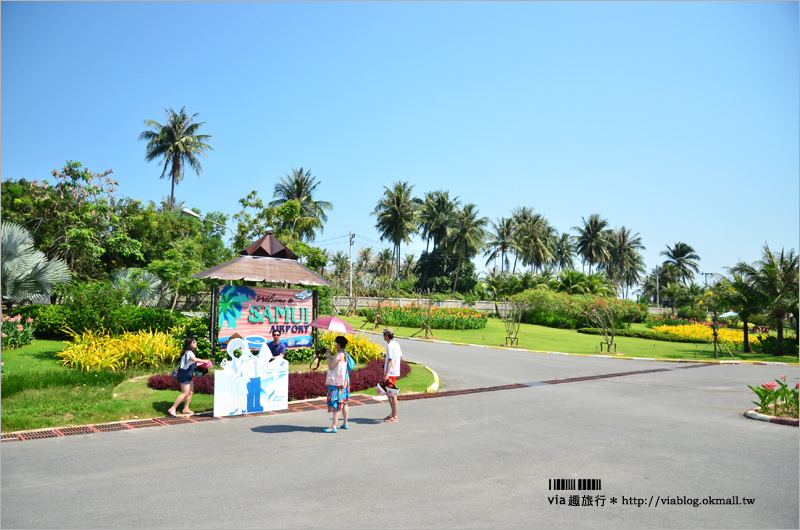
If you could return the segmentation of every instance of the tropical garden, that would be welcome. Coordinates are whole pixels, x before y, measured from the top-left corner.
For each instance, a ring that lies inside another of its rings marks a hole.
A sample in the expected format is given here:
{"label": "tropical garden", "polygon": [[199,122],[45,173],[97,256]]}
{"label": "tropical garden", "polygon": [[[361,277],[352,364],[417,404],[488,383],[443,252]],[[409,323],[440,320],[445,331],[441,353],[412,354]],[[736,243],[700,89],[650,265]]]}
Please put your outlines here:
{"label": "tropical garden", "polygon": [[[321,315],[335,312],[334,297],[349,297],[348,318],[395,326],[402,332],[424,328],[436,335],[481,333],[481,341],[499,345],[515,325],[541,341],[555,341],[586,353],[596,353],[597,336],[630,352],[646,349],[641,344],[708,343],[742,354],[797,360],[798,310],[798,258],[794,249],[775,251],[765,244],[757,262],[732,264],[724,273],[698,280],[700,258],[689,244],[680,240],[662,250],[664,261],[648,271],[645,266],[641,236],[628,226],[613,227],[597,212],[565,231],[556,230],[542,213],[524,205],[493,221],[482,215],[477,204],[463,202],[448,190],[426,191],[419,197],[409,182],[393,182],[377,200],[372,211],[380,240],[359,247],[351,256],[314,245],[334,205],[319,196],[319,179],[302,166],[276,178],[269,201],[253,190],[238,201],[240,209],[235,215],[187,209],[175,194],[188,169],[200,176],[213,140],[195,114],[167,109],[162,123],[147,119],[141,136],[145,160],[157,163],[159,178],[169,180],[170,195],[150,201],[121,196],[110,169],[97,174],[71,159],[51,173],[52,180],[5,179],[0,185],[2,205],[2,363],[3,429],[19,426],[14,417],[45,415],[57,423],[79,421],[70,407],[112,392],[122,382],[170,371],[179,354],[180,340],[189,334],[199,338],[200,355],[221,357],[208,343],[208,294],[215,281],[190,278],[196,273],[226,261],[269,230],[308,267],[326,277],[334,287],[320,289]],[[364,368],[380,356],[380,350],[365,342],[357,354]],[[290,353],[296,371],[309,362],[314,352],[300,349]],[[418,258],[404,249],[414,237],[421,237],[426,247]],[[122,416],[115,404],[81,419]],[[380,302],[358,311],[355,302],[362,297],[376,297]],[[483,312],[468,306],[479,300],[493,301],[493,311]],[[442,299],[463,300],[463,309],[436,307]],[[652,306],[668,308],[668,315],[648,315]],[[415,298],[416,304],[397,304],[399,298]],[[475,262],[484,263],[487,271],[479,274]],[[233,250],[226,243],[226,230],[230,230]],[[147,406],[136,405],[139,414],[148,414]]]}

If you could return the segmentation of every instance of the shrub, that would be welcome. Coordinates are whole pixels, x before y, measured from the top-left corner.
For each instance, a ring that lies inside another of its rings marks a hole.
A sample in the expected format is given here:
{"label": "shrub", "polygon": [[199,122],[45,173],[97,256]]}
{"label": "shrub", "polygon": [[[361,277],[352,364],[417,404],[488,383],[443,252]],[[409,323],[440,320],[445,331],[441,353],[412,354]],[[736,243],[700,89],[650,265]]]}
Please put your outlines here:
{"label": "shrub", "polygon": [[[701,343],[708,342],[704,339],[683,337],[652,331],[644,330],[618,329],[615,333],[615,337],[622,337],[639,338],[653,340],[672,342]],[[583,334],[603,335],[603,330],[598,328],[581,328],[576,331]]]}
{"label": "shrub", "polygon": [[[179,382],[169,374],[152,375],[148,380],[147,386],[155,390],[172,390],[180,392],[181,390]],[[213,372],[209,372],[205,377],[193,376],[194,388],[195,393],[214,395],[214,379]]]}
{"label": "shrub", "polygon": [[641,322],[647,314],[646,309],[633,301],[595,295],[572,295],[541,289],[531,289],[510,297],[513,303],[518,303],[528,307],[523,311],[522,322],[550,327],[575,329],[583,327],[591,327],[592,323],[589,317],[590,312],[603,306],[610,306],[614,309],[615,323],[615,328],[623,328],[630,322]]}
{"label": "shrub", "polygon": [[[487,317],[485,313],[469,308],[447,308],[435,306],[431,308],[430,325],[431,329],[451,329],[460,330],[485,328],[487,323]],[[427,319],[428,306],[415,303],[401,306],[393,303],[383,303],[379,310],[382,318],[386,325],[423,328]],[[371,306],[363,311],[363,315],[369,319],[373,319],[375,313],[378,309],[376,306]]]}
{"label": "shrub", "polygon": [[33,305],[16,308],[8,313],[23,317],[23,319],[32,318],[36,324],[34,334],[36,338],[44,340],[68,340],[70,335],[63,330],[68,327],[67,317],[67,312],[63,306],[45,305]]}
{"label": "shrub", "polygon": [[287,349],[284,356],[287,361],[291,363],[309,363],[313,360],[315,352],[313,348],[294,348],[292,349]]}
{"label": "shrub", "polygon": [[141,331],[134,333],[124,333],[118,336],[112,336],[106,331],[95,332],[90,330],[81,334],[71,331],[73,343],[55,356],[61,359],[62,365],[84,371],[97,370],[109,370],[114,371],[132,367],[157,367],[176,362],[180,354],[181,342],[175,339],[172,333]]}
{"label": "shrub", "polygon": [[94,331],[105,330],[115,334],[122,330],[119,320],[125,298],[125,292],[120,288],[115,288],[108,282],[91,280],[84,282],[74,282],[66,286],[62,285],[57,288],[58,296],[64,301],[63,305],[66,309],[68,326],[78,334],[88,330]]}
{"label": "shrub", "polygon": [[677,309],[677,317],[687,320],[694,320],[700,322],[705,321],[708,314],[706,310],[698,308],[693,310],[690,306],[685,306]]}
{"label": "shrub", "polygon": [[12,317],[3,314],[1,327],[2,331],[2,349],[15,349],[31,343],[34,332],[33,319],[29,317],[24,318],[20,315]]}
{"label": "shrub", "polygon": [[[778,340],[777,341],[777,336],[759,334],[756,338],[751,338],[751,345],[753,350],[758,353],[773,354],[776,352]],[[796,337],[784,337],[783,342],[783,350],[785,354],[792,355],[798,355],[798,341]]]}
{"label": "shrub", "polygon": [[[349,341],[346,350],[354,359],[358,363],[365,363],[372,360],[383,358],[384,347],[370,340],[367,335],[357,335],[345,334],[344,337]],[[319,335],[319,344],[320,348],[328,348],[331,352],[335,351],[334,344],[335,338],[343,334],[335,332],[325,331]]]}
{"label": "shrub", "polygon": [[704,320],[698,321],[694,319],[686,319],[671,315],[648,315],[644,321],[644,325],[651,328],[657,326],[673,326],[697,324]]}

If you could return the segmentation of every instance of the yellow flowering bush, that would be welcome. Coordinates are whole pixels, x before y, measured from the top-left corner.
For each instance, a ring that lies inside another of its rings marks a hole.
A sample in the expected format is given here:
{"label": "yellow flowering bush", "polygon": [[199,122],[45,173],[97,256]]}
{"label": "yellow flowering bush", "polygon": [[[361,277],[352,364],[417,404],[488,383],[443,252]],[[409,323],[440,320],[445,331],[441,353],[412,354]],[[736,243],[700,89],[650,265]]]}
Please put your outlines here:
{"label": "yellow flowering bush", "polygon": [[67,329],[73,340],[66,349],[56,355],[64,366],[86,371],[93,370],[123,370],[129,367],[157,367],[176,362],[181,352],[181,343],[172,335],[178,330],[171,330],[167,333],[147,331],[129,332],[114,336],[103,330],[98,331],[88,330],[81,334]]}
{"label": "yellow flowering bush", "polygon": [[[711,341],[713,337],[712,327],[702,324],[687,324],[685,325],[679,325],[671,326],[669,325],[653,327],[653,330],[658,332],[685,338],[701,339]],[[729,343],[742,344],[744,339],[742,331],[723,328],[718,329],[718,336],[721,341]],[[751,335],[749,338],[751,343],[758,342],[758,338]]]}
{"label": "yellow flowering bush", "polygon": [[[344,337],[349,341],[346,350],[354,359],[359,364],[367,363],[368,361],[383,358],[384,347],[372,341],[365,335],[357,335],[345,334]],[[342,335],[338,332],[324,331],[319,337],[319,342],[320,348],[328,348],[331,352],[335,351],[334,344],[335,337]]]}

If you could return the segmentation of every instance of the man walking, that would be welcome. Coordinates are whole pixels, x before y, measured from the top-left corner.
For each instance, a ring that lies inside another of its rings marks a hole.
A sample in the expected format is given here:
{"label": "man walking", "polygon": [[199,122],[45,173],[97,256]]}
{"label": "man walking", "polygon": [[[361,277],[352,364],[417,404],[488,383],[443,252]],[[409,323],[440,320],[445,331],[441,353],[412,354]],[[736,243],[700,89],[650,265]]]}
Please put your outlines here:
{"label": "man walking", "polygon": [[[384,367],[384,383],[387,388],[391,388],[395,387],[396,380],[400,376],[401,366],[402,352],[398,343],[393,340],[394,336],[394,332],[392,328],[387,328],[383,330],[383,338],[387,343]],[[384,419],[385,422],[398,422],[398,414],[397,410],[398,404],[398,399],[397,395],[391,395],[387,391],[387,396],[391,409],[391,414]]]}

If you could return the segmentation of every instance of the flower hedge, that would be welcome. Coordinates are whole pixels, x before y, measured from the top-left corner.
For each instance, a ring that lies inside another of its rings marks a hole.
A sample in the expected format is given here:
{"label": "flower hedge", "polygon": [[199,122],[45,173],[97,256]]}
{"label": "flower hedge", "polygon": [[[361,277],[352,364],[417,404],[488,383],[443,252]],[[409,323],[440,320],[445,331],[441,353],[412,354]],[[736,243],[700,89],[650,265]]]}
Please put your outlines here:
{"label": "flower hedge", "polygon": [[452,329],[457,330],[480,329],[485,328],[487,324],[487,318],[486,313],[469,308],[447,308],[433,306],[429,308],[415,303],[408,305],[400,305],[392,303],[383,303],[380,307],[372,306],[360,310],[361,314],[370,320],[374,318],[375,312],[379,311],[383,321],[388,325],[418,328],[422,328],[428,320],[428,311],[430,311],[430,328],[435,329]]}
{"label": "flower hedge", "polygon": [[[700,324],[684,324],[682,325],[670,325],[654,326],[653,330],[657,332],[689,339],[698,339],[704,341],[711,341],[713,337],[713,331],[710,325]],[[733,330],[721,327],[718,331],[718,336],[721,341],[738,345],[742,344],[744,339],[742,330]],[[750,339],[751,343],[757,343],[760,338],[751,336]]]}
{"label": "flower hedge", "polygon": [[173,333],[142,331],[134,333],[124,333],[114,336],[105,331],[94,332],[90,331],[80,334],[70,331],[73,339],[66,349],[56,355],[64,366],[85,371],[94,370],[123,370],[130,367],[158,367],[176,362],[180,355],[181,343],[174,335],[175,330],[169,330]]}
{"label": "flower hedge", "polygon": [[[327,388],[325,382],[327,373],[324,369],[318,371],[289,373],[288,396],[289,401],[309,399],[326,396]],[[375,387],[383,378],[383,361],[377,360],[371,360],[365,367],[354,370],[350,373],[350,392],[356,392]],[[180,391],[180,385],[170,374],[151,376],[148,380],[147,386],[156,390],[169,390]],[[210,372],[207,376],[193,378],[196,393],[214,394],[214,377]],[[407,362],[401,361],[401,378],[406,377],[411,369]]]}
{"label": "flower hedge", "polygon": [[522,315],[522,322],[550,327],[575,329],[593,327],[593,323],[589,316],[593,309],[598,310],[610,307],[614,310],[615,328],[622,328],[629,322],[641,322],[647,314],[647,309],[632,301],[594,295],[572,295],[554,292],[549,290],[531,289],[515,295],[511,299],[513,303],[519,303],[527,306]]}

